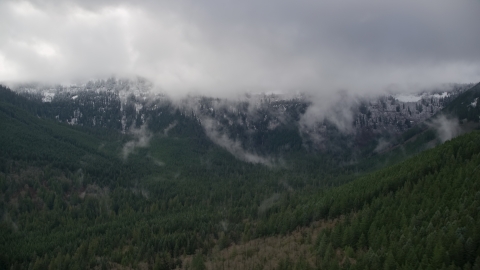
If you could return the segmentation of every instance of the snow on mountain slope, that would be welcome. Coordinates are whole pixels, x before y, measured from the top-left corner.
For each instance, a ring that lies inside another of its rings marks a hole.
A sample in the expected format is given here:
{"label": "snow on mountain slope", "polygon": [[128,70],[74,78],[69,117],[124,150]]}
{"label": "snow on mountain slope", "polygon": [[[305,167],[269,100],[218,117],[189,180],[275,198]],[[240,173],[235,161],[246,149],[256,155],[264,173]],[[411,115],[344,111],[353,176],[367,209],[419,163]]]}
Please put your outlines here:
{"label": "snow on mountain slope", "polygon": [[[166,95],[154,91],[152,83],[140,78],[133,80],[119,80],[112,78],[106,80],[92,81],[81,85],[57,86],[33,85],[19,85],[14,90],[31,98],[45,103],[45,108],[51,116],[59,121],[75,125],[109,127],[126,133],[132,127],[139,127],[147,123],[151,131],[161,133],[174,122],[177,123],[168,134],[185,133],[188,128],[182,128],[182,123],[186,121],[191,125],[200,125],[213,142],[219,138],[228,139],[230,144],[247,149],[253,149],[259,153],[283,152],[301,148],[315,151],[322,150],[351,154],[352,150],[377,143],[379,138],[386,135],[398,134],[426,120],[446,106],[453,99],[472,85],[452,85],[448,91],[428,92],[416,94],[407,94],[385,95],[367,99],[345,95],[333,106],[334,110],[325,114],[305,113],[313,105],[307,95],[285,96],[278,94],[249,94],[242,98],[231,100],[197,96],[190,96],[172,102]],[[339,127],[339,120],[344,128]]]}

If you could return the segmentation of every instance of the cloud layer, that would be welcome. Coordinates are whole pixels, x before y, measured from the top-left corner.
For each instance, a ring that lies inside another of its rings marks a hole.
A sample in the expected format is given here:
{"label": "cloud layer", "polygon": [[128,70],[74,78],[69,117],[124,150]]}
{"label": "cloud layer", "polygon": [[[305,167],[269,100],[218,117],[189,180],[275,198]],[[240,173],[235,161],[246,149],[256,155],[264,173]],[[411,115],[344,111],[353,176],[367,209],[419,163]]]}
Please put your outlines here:
{"label": "cloud layer", "polygon": [[174,96],[196,93],[226,97],[245,92],[311,92],[318,96],[342,89],[358,93],[427,87],[437,84],[455,82],[475,82],[480,80],[480,38],[478,34],[480,2],[476,0],[455,1],[443,0],[428,0],[382,1],[378,0],[312,1],[307,0],[293,1],[223,1],[217,0],[195,1],[81,1],[73,0],[61,2],[51,0],[7,1],[0,2],[0,82],[38,81],[56,83],[66,83],[115,75],[120,77],[140,75],[152,80],[158,89]]}

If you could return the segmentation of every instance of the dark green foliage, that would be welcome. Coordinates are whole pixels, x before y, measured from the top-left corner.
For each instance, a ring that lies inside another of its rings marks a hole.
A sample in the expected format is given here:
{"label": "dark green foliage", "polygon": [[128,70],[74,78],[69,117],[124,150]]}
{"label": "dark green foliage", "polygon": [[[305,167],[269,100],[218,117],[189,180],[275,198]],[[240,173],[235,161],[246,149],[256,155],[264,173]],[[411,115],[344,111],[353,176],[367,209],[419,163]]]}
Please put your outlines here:
{"label": "dark green foliage", "polygon": [[[2,127],[0,131],[0,177],[2,226],[0,251],[2,262],[8,265],[35,265],[39,268],[49,267],[47,262],[61,250],[69,257],[71,269],[106,265],[108,261],[130,266],[144,261],[152,265],[165,265],[164,258],[170,257],[168,266],[183,254],[194,254],[198,249],[206,252],[215,246],[214,239],[220,240],[223,247],[241,240],[244,220],[257,218],[262,201],[274,194],[281,194],[273,204],[279,203],[290,191],[325,187],[337,182],[333,167],[324,169],[334,163],[322,157],[314,158],[307,162],[296,161],[298,168],[283,168],[275,169],[238,161],[226,151],[210,142],[203,133],[188,129],[196,126],[184,119],[167,137],[163,133],[153,135],[148,148],[138,148],[124,161],[121,156],[122,146],[134,138],[109,131],[103,132],[83,127],[73,127],[32,115],[30,109],[0,101],[0,116]],[[19,104],[31,102],[13,94],[12,98]],[[163,131],[162,127],[152,126],[152,130]],[[8,96],[12,93],[6,90],[3,94]],[[163,119],[164,123],[170,123],[171,119]]]}
{"label": "dark green foliage", "polygon": [[[291,207],[270,214],[259,227],[259,234],[274,234],[282,232],[278,226],[280,220],[289,220],[293,217],[307,216],[309,220],[344,217],[341,223],[316,239],[318,253],[324,257],[323,266],[342,261],[341,257],[331,255],[333,250],[347,250],[351,247],[355,247],[356,269],[377,269],[382,267],[390,269],[403,268],[414,269],[419,267],[419,263],[437,269],[450,265],[463,268],[467,265],[474,265],[480,253],[480,218],[478,210],[480,206],[480,179],[478,175],[480,163],[480,132],[474,132],[448,142],[434,149],[422,153],[402,163],[374,173],[310,198],[303,196]],[[298,218],[291,228],[305,224]],[[326,247],[327,243],[331,243],[332,247]]]}
{"label": "dark green foliage", "polygon": [[[291,142],[291,148],[280,151],[288,154],[288,165],[273,168],[239,161],[226,151],[210,142],[194,118],[182,117],[185,113],[173,110],[159,115],[148,123],[153,134],[148,148],[137,148],[124,160],[121,155],[122,147],[134,138],[108,129],[108,125],[100,128],[73,127],[43,118],[50,105],[40,106],[1,87],[0,115],[0,268],[66,269],[109,268],[117,264],[136,268],[142,262],[155,269],[172,269],[180,266],[182,255],[192,255],[191,269],[205,269],[205,260],[213,248],[223,249],[232,244],[263,236],[286,234],[319,219],[339,219],[335,227],[322,232],[314,242],[319,267],[329,269],[351,268],[360,269],[404,269],[456,267],[474,269],[480,265],[479,211],[480,203],[480,133],[474,132],[407,159],[425,149],[427,144],[435,141],[435,133],[425,127],[414,128],[397,141],[403,146],[376,155],[357,164],[343,165],[349,150],[348,144],[338,151],[328,150],[325,155],[306,154],[298,134],[291,130],[266,131],[268,127],[258,127],[259,135],[251,138],[267,153]],[[306,258],[284,258],[277,266],[281,269],[311,269]],[[167,137],[162,130],[174,120],[179,122]],[[336,145],[341,145],[343,135],[331,128],[330,136],[337,139]],[[102,121],[112,119],[111,128],[117,128],[113,120],[119,116],[106,114]],[[399,164],[367,174],[365,172],[403,161]],[[139,126],[138,119],[129,119],[129,123]]]}
{"label": "dark green foliage", "polygon": [[444,110],[446,112],[455,115],[457,115],[459,119],[471,121],[475,122],[479,122],[480,116],[480,105],[479,101],[480,95],[480,82],[473,87],[460,95],[454,100],[450,103],[448,105]]}

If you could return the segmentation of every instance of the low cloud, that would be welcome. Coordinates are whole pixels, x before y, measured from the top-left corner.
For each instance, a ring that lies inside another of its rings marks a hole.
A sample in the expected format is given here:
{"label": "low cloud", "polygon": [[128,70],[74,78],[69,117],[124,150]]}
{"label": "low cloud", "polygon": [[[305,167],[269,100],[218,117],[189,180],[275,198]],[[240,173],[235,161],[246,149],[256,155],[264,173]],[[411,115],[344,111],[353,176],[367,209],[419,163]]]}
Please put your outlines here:
{"label": "low cloud", "polygon": [[443,115],[441,115],[433,120],[429,125],[432,128],[436,131],[438,139],[442,142],[442,143],[455,137],[461,135],[462,131],[462,130],[459,124],[459,120],[457,118],[453,118]]}
{"label": "low cloud", "polygon": [[325,120],[335,125],[341,132],[348,133],[353,132],[353,125],[354,115],[352,111],[359,103],[358,98],[347,91],[336,91],[335,93],[331,93],[328,95],[321,93],[311,94],[308,99],[312,102],[300,119],[300,130],[311,129],[318,125],[323,123]]}
{"label": "low cloud", "polygon": [[165,166],[165,163],[162,161],[157,159],[149,154],[146,156],[151,159],[154,164],[161,167]]}
{"label": "low cloud", "polygon": [[[152,81],[154,90],[179,100],[188,95],[202,95],[225,98],[239,97],[246,93],[280,93],[289,95],[305,93],[310,96],[311,105],[300,119],[300,130],[315,141],[323,140],[313,132],[326,119],[344,133],[352,132],[353,115],[351,111],[357,101],[355,97],[394,91],[410,92],[448,83],[468,83],[480,81],[480,37],[478,33],[480,1],[420,0],[387,1],[371,0],[319,1],[301,0],[297,1],[275,0],[256,1],[190,0],[180,1],[82,0],[58,1],[48,0],[0,1],[0,83],[38,82],[45,83],[82,83],[91,79],[104,79],[108,77],[133,78],[140,76]],[[209,137],[240,159],[253,163],[272,164],[268,159],[242,149],[240,143],[229,138],[214,127],[204,127]],[[125,159],[135,148],[148,143],[148,137],[138,137],[125,145],[122,152]]]}
{"label": "low cloud", "polygon": [[270,167],[274,166],[274,162],[269,158],[263,157],[254,153],[248,151],[242,148],[240,141],[233,140],[228,137],[227,134],[221,132],[220,127],[215,120],[205,117],[200,121],[207,135],[212,141],[226,150],[238,159],[247,162],[257,164],[261,164]]}
{"label": "low cloud", "polygon": [[168,132],[176,126],[178,122],[176,120],[174,121],[167,126],[163,131],[164,135],[167,136],[168,136]]}
{"label": "low cloud", "polygon": [[281,196],[279,193],[275,193],[266,199],[261,202],[258,208],[258,213],[259,215],[264,214],[267,210],[271,208],[280,200]]}
{"label": "low cloud", "polygon": [[147,126],[148,125],[144,124],[139,128],[136,128],[132,126],[129,130],[129,134],[133,135],[133,140],[130,141],[126,143],[123,147],[122,152],[122,156],[124,160],[126,160],[130,154],[134,152],[136,148],[143,148],[148,146],[151,138],[152,138],[152,134],[148,131]]}
{"label": "low cloud", "polygon": [[391,144],[387,139],[381,138],[380,139],[374,150],[374,152],[378,153],[383,151],[392,145]]}

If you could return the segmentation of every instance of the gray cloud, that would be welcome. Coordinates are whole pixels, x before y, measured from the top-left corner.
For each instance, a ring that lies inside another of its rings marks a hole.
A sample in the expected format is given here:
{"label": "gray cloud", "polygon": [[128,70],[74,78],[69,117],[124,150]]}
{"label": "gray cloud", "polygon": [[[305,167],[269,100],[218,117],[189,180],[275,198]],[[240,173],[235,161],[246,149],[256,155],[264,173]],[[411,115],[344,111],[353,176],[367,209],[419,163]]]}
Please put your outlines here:
{"label": "gray cloud", "polygon": [[261,164],[270,167],[274,166],[274,162],[269,158],[261,156],[246,150],[242,147],[240,142],[235,140],[230,139],[226,134],[222,133],[219,129],[220,128],[217,124],[215,120],[205,117],[201,121],[201,122],[206,134],[212,141],[226,150],[238,159],[247,162],[257,164]]}
{"label": "gray cloud", "polygon": [[387,140],[383,138],[381,138],[378,142],[377,146],[375,147],[374,152],[379,153],[380,153],[386,149],[391,146],[391,143]]}
{"label": "gray cloud", "polygon": [[462,130],[459,124],[459,120],[457,118],[453,118],[443,115],[441,115],[435,119],[428,125],[436,131],[438,139],[443,143],[444,142],[462,134]]}
{"label": "gray cloud", "polygon": [[0,82],[41,81],[59,83],[111,76],[143,76],[153,81],[157,89],[173,96],[181,96],[192,93],[229,97],[238,93],[269,91],[288,93],[300,91],[312,93],[320,100],[339,90],[346,90],[356,93],[373,93],[394,89],[417,89],[448,82],[475,82],[480,80],[480,37],[478,33],[480,1],[423,0],[387,1],[374,0],[358,1],[353,0],[339,1],[222,1],[218,0],[196,1],[77,1],[32,0],[28,1],[1,1],[0,9]]}
{"label": "gray cloud", "polygon": [[176,120],[174,121],[167,126],[163,131],[164,135],[167,136],[168,136],[168,132],[172,129],[175,128],[178,122]]}
{"label": "gray cloud", "polygon": [[279,193],[275,193],[268,198],[263,200],[260,204],[258,208],[258,214],[260,215],[264,214],[267,210],[271,208],[281,199],[281,195]]}
{"label": "gray cloud", "polygon": [[[152,137],[152,134],[148,131],[146,123],[139,128],[136,128],[132,126],[129,131],[129,132],[134,138],[130,141],[126,143],[125,144],[122,149],[122,156],[124,160],[126,160],[130,154],[134,152],[135,149],[140,147],[144,148],[148,146]],[[159,163],[158,162],[154,160],[157,164],[157,165],[162,166],[163,162],[158,161]]]}
{"label": "gray cloud", "polygon": [[[302,116],[299,123],[301,132],[308,132],[308,129],[312,129],[318,124],[322,123],[324,119],[329,121],[335,125],[339,130],[345,133],[351,133],[353,126],[353,119],[354,115],[352,111],[359,103],[359,99],[347,91],[336,91],[326,95],[323,93],[318,93],[313,95],[308,99],[312,101],[312,105],[308,107],[306,111]],[[316,139],[317,141],[321,141],[321,139]]]}

